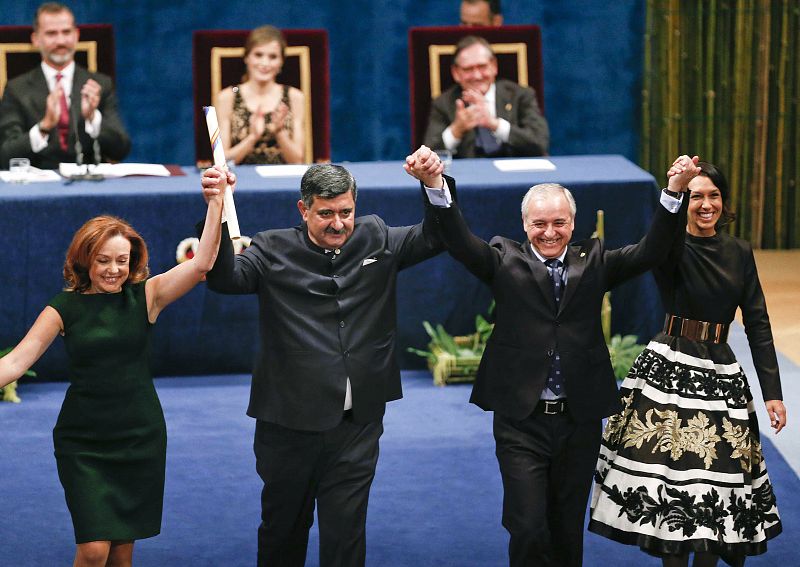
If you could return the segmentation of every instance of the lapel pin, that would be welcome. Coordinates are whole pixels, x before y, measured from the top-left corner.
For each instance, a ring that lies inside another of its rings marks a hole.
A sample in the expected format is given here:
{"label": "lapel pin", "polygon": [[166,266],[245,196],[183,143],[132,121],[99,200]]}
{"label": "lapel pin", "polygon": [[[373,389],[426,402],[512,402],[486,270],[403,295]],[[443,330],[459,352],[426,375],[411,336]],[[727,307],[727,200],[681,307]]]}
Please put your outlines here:
{"label": "lapel pin", "polygon": [[512,109],[512,104],[510,103],[506,103],[505,108],[506,111],[511,111]]}

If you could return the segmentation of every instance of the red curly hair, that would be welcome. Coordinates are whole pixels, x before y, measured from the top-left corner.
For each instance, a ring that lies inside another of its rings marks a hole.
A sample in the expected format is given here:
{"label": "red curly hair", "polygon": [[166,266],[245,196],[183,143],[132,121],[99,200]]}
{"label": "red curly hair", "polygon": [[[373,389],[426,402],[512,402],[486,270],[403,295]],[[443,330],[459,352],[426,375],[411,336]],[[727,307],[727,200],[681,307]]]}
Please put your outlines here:
{"label": "red curly hair", "polygon": [[67,291],[84,292],[90,288],[89,269],[96,257],[101,247],[111,238],[115,236],[121,236],[127,239],[131,244],[128,283],[137,283],[145,280],[149,275],[147,246],[143,239],[131,225],[118,217],[105,215],[95,217],[86,222],[75,234],[67,251],[63,271]]}

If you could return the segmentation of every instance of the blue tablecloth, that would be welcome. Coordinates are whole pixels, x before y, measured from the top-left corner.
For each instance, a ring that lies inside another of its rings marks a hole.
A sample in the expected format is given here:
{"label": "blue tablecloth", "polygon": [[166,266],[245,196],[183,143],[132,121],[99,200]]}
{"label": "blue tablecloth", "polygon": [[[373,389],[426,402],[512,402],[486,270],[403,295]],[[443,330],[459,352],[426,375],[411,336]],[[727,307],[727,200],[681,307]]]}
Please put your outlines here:
{"label": "blue tablecloth", "polygon": [[[61,289],[63,256],[75,230],[90,217],[107,212],[129,220],[145,238],[150,249],[152,274],[164,271],[175,265],[175,248],[182,239],[194,235],[194,224],[203,218],[205,206],[199,191],[199,172],[187,167],[184,175],[167,178],[132,177],[101,182],[51,183],[16,185],[0,183],[0,232],[3,244],[0,259],[0,349],[18,342],[46,303]],[[645,232],[659,198],[653,177],[619,155],[552,157],[557,170],[544,172],[502,173],[486,160],[455,160],[451,173],[457,180],[460,203],[475,234],[487,239],[494,235],[524,239],[520,211],[521,198],[531,185],[552,180],[573,190],[578,206],[574,239],[587,238],[594,230],[596,209],[606,211],[606,242],[612,249],[638,240]],[[256,299],[250,296],[232,297],[211,293],[202,284],[161,314],[153,335],[153,364],[156,375],[203,374],[249,371],[257,344]],[[485,311],[491,299],[488,289],[445,254],[400,273],[398,323],[400,351],[410,346],[423,348],[428,342],[420,321],[441,323],[454,334],[474,331],[474,315]],[[344,164],[355,176],[358,186],[357,213],[377,213],[391,225],[415,224],[421,217],[422,207],[417,183],[403,172],[401,161]],[[239,185],[236,195],[237,209],[243,234],[298,224],[299,178],[260,178],[252,167],[238,167]],[[614,332],[638,334],[645,341],[656,332],[664,316],[651,276],[647,275],[619,287],[612,295]],[[66,358],[59,339],[34,368],[46,378],[66,378]],[[405,368],[422,366],[422,359],[403,352],[400,364]]]}

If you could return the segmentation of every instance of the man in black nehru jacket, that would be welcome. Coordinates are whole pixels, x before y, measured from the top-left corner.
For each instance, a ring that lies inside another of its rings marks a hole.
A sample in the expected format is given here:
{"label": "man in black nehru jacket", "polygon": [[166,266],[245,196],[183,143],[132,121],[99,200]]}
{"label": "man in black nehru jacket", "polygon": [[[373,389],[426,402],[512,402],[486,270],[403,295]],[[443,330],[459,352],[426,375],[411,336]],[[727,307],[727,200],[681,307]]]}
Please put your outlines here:
{"label": "man in black nehru jacket", "polygon": [[[399,367],[396,360],[396,282],[398,272],[443,251],[430,207],[426,207],[424,221],[414,226],[392,227],[375,215],[356,217],[356,181],[344,167],[331,164],[312,165],[303,176],[297,206],[303,223],[295,227],[258,232],[245,252],[235,256],[225,228],[216,264],[207,276],[209,289],[226,294],[256,294],[259,301],[260,348],[253,375],[248,415],[256,419],[254,448],[257,470],[264,483],[262,494],[262,522],[258,531],[258,566],[301,567],[304,563],[316,503],[318,516],[321,567],[363,567],[365,560],[365,527],[369,493],[377,462],[386,402],[402,397]],[[225,179],[220,171],[211,168],[202,178],[205,195],[212,195]],[[230,173],[226,181],[236,183]]]}

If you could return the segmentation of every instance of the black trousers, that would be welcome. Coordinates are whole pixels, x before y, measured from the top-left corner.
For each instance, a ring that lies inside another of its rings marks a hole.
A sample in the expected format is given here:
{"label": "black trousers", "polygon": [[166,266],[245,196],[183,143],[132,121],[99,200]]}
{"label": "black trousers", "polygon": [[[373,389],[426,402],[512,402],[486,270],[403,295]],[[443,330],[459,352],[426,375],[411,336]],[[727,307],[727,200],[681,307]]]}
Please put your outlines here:
{"label": "black trousers", "polygon": [[534,413],[522,421],[516,421],[494,413],[494,431],[497,457],[504,487],[503,524],[510,534],[509,561],[511,567],[578,567],[582,566],[584,525],[587,504],[600,443],[601,420],[578,424],[567,414],[549,415]]}
{"label": "black trousers", "polygon": [[314,520],[314,507],[318,505],[320,567],[364,567],[366,548],[365,528],[369,492],[374,477],[379,451],[379,439],[383,431],[382,421],[358,425],[346,417],[336,428],[321,432],[311,432],[289,429],[269,422],[257,421],[254,445],[257,471],[264,484],[261,497],[262,521],[258,531],[258,567],[302,567],[305,563],[309,532]]}

